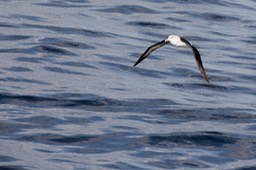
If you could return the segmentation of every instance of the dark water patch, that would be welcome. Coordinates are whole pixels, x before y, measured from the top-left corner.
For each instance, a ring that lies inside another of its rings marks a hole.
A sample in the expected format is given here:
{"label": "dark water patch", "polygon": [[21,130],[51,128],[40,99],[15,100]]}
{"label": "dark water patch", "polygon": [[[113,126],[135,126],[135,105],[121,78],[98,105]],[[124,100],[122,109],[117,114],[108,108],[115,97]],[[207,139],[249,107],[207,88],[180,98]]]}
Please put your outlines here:
{"label": "dark water patch", "polygon": [[[114,107],[119,108],[119,104],[120,106],[122,102],[117,100],[109,99],[102,97],[98,97],[94,96],[97,98],[78,99],[64,100],[58,104],[57,105],[64,107],[71,108],[76,107],[74,108],[79,108],[80,106],[81,110],[84,106],[85,107],[89,110],[93,108],[90,107],[92,107],[99,111],[106,111],[110,109],[113,109],[112,107]],[[113,111],[115,110],[111,110]]]}
{"label": "dark water patch", "polygon": [[18,35],[8,35],[0,34],[0,41],[15,41],[24,40],[32,38],[32,36]]}
{"label": "dark water patch", "polygon": [[15,159],[15,158],[3,155],[0,155],[0,162],[8,162],[17,161],[17,159]]}
{"label": "dark water patch", "polygon": [[234,63],[239,64],[239,63],[240,62],[242,65],[243,67],[244,65],[246,66],[250,65],[248,66],[254,65],[250,62],[255,60],[255,54],[249,51],[247,52],[240,53],[240,49],[235,50],[238,52],[235,54],[229,54],[226,56],[231,58],[231,60],[234,60],[235,59],[239,61],[239,62],[234,62],[227,61],[223,61],[221,62],[229,64],[232,63],[230,64]]}
{"label": "dark water patch", "polygon": [[0,49],[0,53],[11,53],[26,54],[33,54],[33,51],[29,48],[11,48],[7,49]]}
{"label": "dark water patch", "polygon": [[50,85],[52,84],[43,81],[31,79],[23,78],[16,78],[10,77],[6,77],[2,79],[0,79],[0,81],[7,82],[15,82],[24,83],[35,84],[46,85]]}
{"label": "dark water patch", "polygon": [[252,166],[243,166],[243,167],[228,169],[231,170],[255,170],[256,169],[256,165]]}
{"label": "dark water patch", "polygon": [[[103,109],[104,110],[104,106],[108,107],[112,106],[117,107],[122,104],[122,102],[117,100],[109,99],[107,98],[94,95],[86,95],[81,94],[79,98],[76,97],[76,94],[72,95],[73,94],[63,94],[55,96],[45,97],[40,96],[24,95],[18,95],[7,93],[4,93],[0,94],[0,103],[2,104],[6,104],[21,105],[33,107],[41,107],[45,108],[54,107],[63,107],[72,108],[77,107],[77,108],[81,107],[85,107],[88,109],[92,108],[90,107],[94,107],[99,110]],[[103,107],[103,108],[100,108],[100,106]],[[69,97],[72,96],[72,98]]]}
{"label": "dark water patch", "polygon": [[0,122],[0,127],[1,137],[8,136],[9,136],[9,137],[15,133],[17,133],[21,132],[25,129],[31,129],[35,128],[35,126],[28,123],[16,123],[18,122],[4,123]]}
{"label": "dark water patch", "polygon": [[254,35],[250,36],[245,39],[242,39],[241,41],[246,43],[247,44],[251,44],[255,45],[256,43],[256,36]]}
{"label": "dark water patch", "polygon": [[27,168],[23,166],[9,165],[2,165],[4,166],[0,166],[0,169],[3,170],[28,170],[31,168]]}
{"label": "dark water patch", "polygon": [[61,47],[73,48],[82,49],[95,49],[95,47],[94,46],[79,42],[76,42],[72,40],[63,39],[59,38],[45,38],[38,41],[46,45],[51,45]]}
{"label": "dark water patch", "polygon": [[187,4],[195,4],[197,5],[202,4],[206,4],[217,5],[226,6],[230,4],[232,3],[230,3],[225,1],[217,0],[178,0],[177,3],[178,4],[184,4],[182,3]]}
{"label": "dark water patch", "polygon": [[32,142],[41,143],[46,143],[54,145],[64,145],[84,143],[90,142],[92,140],[96,138],[95,136],[91,135],[81,135],[65,136],[57,134],[50,134],[44,133],[42,134],[24,135],[17,140],[19,140]]}
{"label": "dark water patch", "polygon": [[225,159],[222,157],[210,156],[204,155],[202,156],[197,156],[197,158],[201,161],[207,162],[208,163],[220,165],[224,165],[226,163],[231,162],[235,162],[238,160],[231,158],[225,158]]}
{"label": "dark water patch", "polygon": [[[149,114],[149,116],[145,116],[137,115],[139,116],[133,115],[129,115],[127,116],[121,116],[117,119],[124,120],[128,120],[137,121],[145,123],[156,124],[164,124],[163,122],[159,120],[160,121],[156,120],[152,120],[152,118]],[[151,108],[146,108],[142,110],[141,109],[136,111],[139,113],[141,113],[141,112],[145,113],[150,112],[150,109],[153,110],[151,109],[156,109],[154,108],[151,107]]]}
{"label": "dark water patch", "polygon": [[71,147],[65,150],[68,152],[75,153],[87,154],[106,153],[112,153],[118,151],[131,150],[135,150],[141,148],[142,148],[141,144],[139,143],[138,138],[134,137],[130,137],[131,133],[125,132],[119,132],[115,133],[112,133],[99,135],[95,135],[95,138],[87,142],[85,147],[75,148],[77,147]]}
{"label": "dark water patch", "polygon": [[[111,70],[116,71],[123,71],[134,72],[133,67],[128,65],[129,66],[122,64],[121,64],[110,62],[99,62],[99,64],[100,64],[104,67],[106,67]],[[153,74],[152,76],[154,76]]]}
{"label": "dark water patch", "polygon": [[39,3],[34,3],[35,5],[44,6],[55,8],[82,8],[91,6],[87,3],[89,3],[88,0],[50,0],[49,2]]}
{"label": "dark water patch", "polygon": [[193,169],[210,168],[210,166],[199,161],[194,159],[187,159],[183,160],[173,159],[164,158],[158,161],[149,161],[149,163],[148,164],[152,166],[157,168],[172,169]]}
{"label": "dark water patch", "polygon": [[25,141],[27,141],[35,143],[42,143],[52,145],[64,145],[68,146],[65,150],[66,152],[77,153],[86,154],[105,153],[109,153],[117,151],[122,151],[128,149],[126,148],[132,149],[139,148],[142,146],[136,144],[137,141],[136,138],[128,137],[126,136],[131,133],[127,133],[121,132],[123,133],[116,133],[97,135],[81,135],[83,134],[75,135],[71,135],[69,136],[65,135],[51,134],[45,133],[43,134],[25,135],[18,137],[18,140]]}
{"label": "dark water patch", "polygon": [[141,21],[131,21],[126,23],[127,25],[136,26],[143,28],[143,27],[150,28],[161,29],[165,29],[169,27],[168,25],[161,23],[153,22],[147,21],[149,22]]}
{"label": "dark water patch", "polygon": [[121,92],[129,91],[127,89],[123,88],[109,88],[114,91],[120,91],[118,92],[123,91]]}
{"label": "dark water patch", "polygon": [[33,107],[45,107],[52,106],[53,103],[58,101],[58,100],[53,98],[49,98],[37,96],[22,95],[18,95],[7,93],[1,93],[0,96],[0,103],[2,104],[6,104],[21,105]]}
{"label": "dark water patch", "polygon": [[228,16],[223,14],[211,13],[199,13],[201,14],[197,14],[201,16],[199,17],[208,21],[223,22],[227,22],[238,21],[241,19],[233,16]]}
{"label": "dark water patch", "polygon": [[[223,42],[229,42],[229,39],[232,38],[236,37],[236,35],[233,35],[229,34],[219,31],[213,30],[209,30],[211,34],[216,35],[222,38],[223,39],[221,39],[217,41],[214,42],[216,42],[220,41]],[[227,38],[224,38],[225,37]]]}
{"label": "dark water patch", "polygon": [[0,22],[0,27],[9,28],[18,28],[18,26],[14,24],[5,22]]}
{"label": "dark water patch", "polygon": [[89,64],[84,63],[80,62],[71,61],[61,62],[56,62],[58,61],[54,62],[54,64],[57,64],[65,66],[77,67],[88,68],[94,69],[98,69],[98,68]]}
{"label": "dark water patch", "polygon": [[176,17],[167,17],[166,19],[173,22],[178,22],[187,23],[192,22],[190,20],[186,19],[184,19]]}
{"label": "dark water patch", "polygon": [[63,159],[51,158],[53,159],[48,159],[49,162],[57,163],[55,162],[63,164],[64,163],[70,163],[68,164],[73,163],[75,163],[75,161]]}
{"label": "dark water patch", "polygon": [[111,163],[107,163],[109,164],[104,163],[101,165],[103,168],[112,169],[132,169],[141,170],[145,170],[145,168],[142,168],[138,166],[130,164],[131,163],[124,162],[118,161],[120,162]]}
{"label": "dark water patch", "polygon": [[[183,84],[179,83],[163,83],[163,84],[168,86],[177,88],[182,89],[205,89],[217,91],[230,91],[230,88],[228,87],[223,86],[215,84],[214,83],[214,82],[209,83],[211,84],[205,83],[181,83]],[[199,78],[201,77],[196,76]]]}
{"label": "dark water patch", "polygon": [[41,17],[28,15],[16,14],[12,15],[10,15],[11,18],[16,19],[18,20],[23,19],[30,21],[43,21],[45,20]]}
{"label": "dark water patch", "polygon": [[234,137],[230,134],[227,134],[219,132],[193,132],[189,133],[185,132],[182,132],[178,133],[174,133],[166,135],[156,135],[148,136],[146,139],[146,144],[150,146],[165,147],[181,146],[186,147],[196,147],[200,146],[205,147],[223,147],[227,145],[232,145],[236,143],[239,139]]}
{"label": "dark water patch", "polygon": [[41,63],[48,62],[49,59],[47,58],[43,58],[29,57],[16,57],[15,60],[20,62],[33,63],[37,63],[37,64]]}
{"label": "dark water patch", "polygon": [[140,13],[150,14],[154,14],[159,13],[155,10],[153,10],[142,6],[136,5],[117,5],[119,6],[111,7],[112,8],[98,9],[97,11],[109,13],[117,13],[129,15],[129,14]]}
{"label": "dark water patch", "polygon": [[[231,86],[230,89],[229,93],[230,92],[239,94],[244,93],[242,94],[256,95],[256,91],[251,88],[240,86]],[[256,79],[256,77],[254,76],[251,77],[250,75],[250,78],[254,78],[255,81]]]}
{"label": "dark water patch", "polygon": [[70,51],[63,48],[56,47],[52,45],[38,45],[36,46],[35,46],[27,48],[16,48],[4,49],[0,49],[0,53],[12,53],[25,54],[29,54],[44,53],[58,55],[69,55],[76,56],[78,55]]}
{"label": "dark water patch", "polygon": [[61,27],[48,25],[44,25],[28,24],[22,24],[21,26],[24,28],[33,29],[31,28],[41,29],[45,30],[52,31],[62,34],[70,34],[81,35],[91,37],[97,37],[102,38],[107,37],[111,37],[111,35],[109,33],[96,31],[84,29],[79,28]]}
{"label": "dark water patch", "polygon": [[168,108],[172,105],[178,105],[178,103],[165,99],[150,99],[152,100],[145,99],[137,100],[139,99],[126,101],[120,100],[112,99],[101,96],[86,94],[70,94],[66,93],[57,95],[52,95],[47,97],[27,95],[18,95],[7,93],[2,93],[0,96],[0,104],[8,104],[25,106],[41,108],[74,108],[88,111],[109,112],[107,111],[116,112],[147,112],[160,109],[158,108],[164,108],[168,107]]}
{"label": "dark water patch", "polygon": [[49,116],[45,116],[44,115],[40,116],[36,116],[25,118],[21,118],[13,119],[13,121],[20,122],[25,122],[23,123],[30,122],[31,122],[31,124],[35,127],[45,128],[50,129],[54,129],[55,126],[59,124],[63,124],[65,120],[60,119],[53,117]]}
{"label": "dark water patch", "polygon": [[249,110],[244,109],[230,108],[204,108],[184,109],[166,109],[162,108],[162,109],[158,111],[156,110],[147,111],[147,113],[155,114],[160,115],[166,119],[164,120],[169,120],[169,121],[173,120],[188,121],[216,121],[221,122],[219,121],[230,123],[239,123],[244,122],[251,123],[256,119],[256,115],[252,114],[248,114],[252,111],[253,113],[253,110],[247,109]]}
{"label": "dark water patch", "polygon": [[14,72],[30,72],[34,71],[30,69],[25,67],[12,67],[10,68],[4,68],[2,69]]}
{"label": "dark water patch", "polygon": [[131,131],[135,132],[133,131],[138,131],[139,129],[133,127],[127,126],[111,126],[111,129],[126,130]]}
{"label": "dark water patch", "polygon": [[72,137],[62,136],[54,137],[47,140],[49,141],[60,144],[72,144],[76,143],[87,142],[92,140],[96,137],[92,136],[85,136],[80,135],[76,136],[70,136]]}
{"label": "dark water patch", "polygon": [[42,53],[44,53],[58,55],[69,55],[76,56],[78,55],[70,51],[63,48],[56,47],[52,45],[39,45],[34,47],[33,47],[30,49],[34,52],[39,53],[37,52]]}
{"label": "dark water patch", "polygon": [[[101,54],[96,54],[94,55],[103,59],[103,60],[112,61],[118,63],[128,63],[130,61],[128,56],[123,56],[117,55],[119,56],[114,55],[110,55],[104,54],[105,55]],[[103,62],[99,62],[103,64],[105,63]],[[108,63],[107,61],[106,63]]]}
{"label": "dark water patch", "polygon": [[74,71],[72,71],[68,69],[65,69],[57,67],[52,67],[47,66],[43,67],[45,70],[57,73],[66,74],[71,74],[84,76],[88,74],[80,72]]}
{"label": "dark water patch", "polygon": [[105,121],[106,120],[102,117],[98,116],[94,116],[80,117],[75,117],[67,116],[64,118],[66,119],[61,121],[69,124],[80,124],[84,125],[93,123]]}

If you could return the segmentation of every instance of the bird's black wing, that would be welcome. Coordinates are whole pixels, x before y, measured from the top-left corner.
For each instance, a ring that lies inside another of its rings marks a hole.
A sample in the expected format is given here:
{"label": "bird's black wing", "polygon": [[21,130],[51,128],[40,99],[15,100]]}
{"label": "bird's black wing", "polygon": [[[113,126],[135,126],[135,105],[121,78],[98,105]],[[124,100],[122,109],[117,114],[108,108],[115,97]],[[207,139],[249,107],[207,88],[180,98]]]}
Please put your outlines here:
{"label": "bird's black wing", "polygon": [[148,57],[150,53],[159,48],[168,43],[168,41],[167,43],[164,39],[163,41],[157,43],[151,46],[145,51],[134,65],[133,67],[134,67],[147,57]]}
{"label": "bird's black wing", "polygon": [[192,46],[192,44],[190,44],[190,42],[185,39],[186,38],[180,37],[180,40],[189,46]]}
{"label": "bird's black wing", "polygon": [[192,49],[194,56],[196,60],[196,62],[201,73],[204,79],[209,83],[210,83],[210,82],[207,76],[204,68],[203,65],[200,55],[199,51],[192,45],[189,46],[192,48]]}
{"label": "bird's black wing", "polygon": [[190,47],[192,48],[193,53],[196,60],[196,62],[201,73],[204,79],[209,83],[210,83],[210,82],[207,76],[204,68],[203,65],[200,55],[199,51],[191,44],[185,39],[181,37],[180,40],[182,41]]}

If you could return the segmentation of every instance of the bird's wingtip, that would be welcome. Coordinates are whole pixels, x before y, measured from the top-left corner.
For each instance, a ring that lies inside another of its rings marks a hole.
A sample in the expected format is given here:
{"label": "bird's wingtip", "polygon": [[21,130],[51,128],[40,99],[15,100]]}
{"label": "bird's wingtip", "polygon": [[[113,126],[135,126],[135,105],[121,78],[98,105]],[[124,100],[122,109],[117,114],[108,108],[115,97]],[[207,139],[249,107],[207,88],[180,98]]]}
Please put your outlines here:
{"label": "bird's wingtip", "polygon": [[211,84],[209,79],[207,78],[209,77],[204,77],[204,79],[208,82],[206,83]]}
{"label": "bird's wingtip", "polygon": [[142,61],[141,58],[132,66],[134,67],[140,63]]}

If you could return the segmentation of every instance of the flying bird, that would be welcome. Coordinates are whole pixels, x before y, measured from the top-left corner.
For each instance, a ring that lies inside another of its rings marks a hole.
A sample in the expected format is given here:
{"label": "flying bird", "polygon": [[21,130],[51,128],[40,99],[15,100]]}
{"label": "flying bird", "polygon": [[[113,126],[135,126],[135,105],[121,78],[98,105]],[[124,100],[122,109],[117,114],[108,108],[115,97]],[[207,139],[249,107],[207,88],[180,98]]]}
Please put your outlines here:
{"label": "flying bird", "polygon": [[203,78],[209,83],[211,83],[210,82],[207,76],[204,68],[203,65],[200,55],[199,51],[188,41],[185,39],[177,35],[169,35],[168,38],[161,41],[151,46],[145,51],[134,65],[133,67],[134,67],[138,64],[143,60],[149,56],[152,52],[165,45],[170,43],[171,44],[178,47],[186,47],[191,48],[197,64]]}

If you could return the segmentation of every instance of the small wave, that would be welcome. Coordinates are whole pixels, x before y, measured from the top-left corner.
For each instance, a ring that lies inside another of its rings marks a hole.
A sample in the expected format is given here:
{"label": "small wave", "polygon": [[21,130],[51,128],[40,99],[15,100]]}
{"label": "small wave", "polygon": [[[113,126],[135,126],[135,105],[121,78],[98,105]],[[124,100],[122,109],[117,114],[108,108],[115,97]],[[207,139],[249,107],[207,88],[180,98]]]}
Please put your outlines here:
{"label": "small wave", "polygon": [[103,9],[99,9],[96,11],[111,13],[129,14],[138,13],[151,13],[149,14],[155,13],[159,13],[155,10],[153,10],[142,6],[136,5],[119,5],[119,6],[108,8]]}
{"label": "small wave", "polygon": [[15,24],[6,22],[0,22],[0,27],[7,28],[17,28],[19,27]]}
{"label": "small wave", "polygon": [[44,68],[45,70],[57,73],[68,74],[80,75],[85,76],[86,74],[81,72],[73,71],[66,69],[58,67],[53,67],[45,66]]}
{"label": "small wave", "polygon": [[15,41],[24,40],[32,38],[32,36],[18,35],[6,35],[0,34],[0,41]]}
{"label": "small wave", "polygon": [[11,18],[16,19],[22,19],[30,21],[43,21],[45,20],[41,17],[28,15],[14,14],[15,15],[10,15]]}
{"label": "small wave", "polygon": [[63,1],[59,0],[55,0],[57,1],[53,1],[41,3],[33,3],[36,5],[41,6],[45,6],[54,8],[58,7],[59,8],[78,8],[87,7],[89,6],[88,2],[89,4],[88,0],[67,0]]}
{"label": "small wave", "polygon": [[253,110],[248,109],[245,113],[245,109],[231,108],[194,108],[192,109],[164,109],[157,111],[153,111],[154,114],[161,115],[167,120],[176,120],[197,121],[210,121],[227,122],[231,123],[232,122],[252,122],[255,118],[256,120],[256,116],[248,113],[252,112],[253,114]]}
{"label": "small wave", "polygon": [[7,82],[14,82],[18,83],[17,82],[27,83],[36,84],[45,85],[49,85],[51,84],[43,81],[31,79],[25,78],[18,78],[10,77],[6,77],[1,79],[0,80],[0,81]]}
{"label": "small wave", "polygon": [[30,69],[25,67],[13,67],[9,68],[3,68],[3,69],[14,72],[30,72],[34,71]]}
{"label": "small wave", "polygon": [[111,37],[111,35],[105,32],[96,31],[84,29],[77,28],[63,27],[54,26],[48,25],[30,24],[21,24],[20,27],[32,29],[32,28],[48,30],[60,33],[61,34],[77,34],[90,37]]}
{"label": "small wave", "polygon": [[86,44],[81,42],[75,42],[72,40],[66,40],[58,38],[46,38],[39,40],[39,42],[46,45],[62,47],[72,48],[83,49],[95,49],[95,47],[91,45]]}
{"label": "small wave", "polygon": [[39,45],[34,47],[33,47],[28,50],[35,53],[42,53],[44,52],[48,54],[63,55],[70,55],[74,56],[78,55],[70,51],[63,48],[56,47],[51,45]]}
{"label": "small wave", "polygon": [[67,50],[63,48],[56,47],[52,45],[36,45],[36,46],[25,48],[14,48],[4,49],[0,49],[0,53],[21,53],[28,54],[43,53],[59,55],[68,55],[77,56],[77,54],[68,50]]}
{"label": "small wave", "polygon": [[96,138],[96,136],[90,135],[84,135],[66,136],[54,134],[47,134],[43,133],[45,134],[37,134],[24,136],[18,139],[25,141],[31,141],[41,143],[61,144],[70,144],[83,143],[88,142]]}
{"label": "small wave", "polygon": [[[35,106],[40,107],[70,107],[89,106],[93,106],[118,105],[119,101],[106,98],[94,95],[78,95],[81,97],[76,99],[70,99],[68,96],[72,96],[72,98],[73,98],[77,95],[75,94],[63,94],[56,96],[44,97],[40,96],[26,95],[17,95],[5,93],[1,93],[3,94],[0,94],[0,100],[2,104],[26,105],[31,107]],[[22,79],[23,80],[14,80],[17,81],[27,81]],[[42,84],[42,81],[38,83]],[[31,82],[30,80],[29,83]]]}
{"label": "small wave", "polygon": [[204,147],[210,146],[221,147],[225,145],[237,143],[238,138],[233,137],[229,134],[226,134],[218,132],[197,132],[189,133],[183,132],[185,133],[177,133],[166,135],[150,136],[147,138],[148,140],[147,144],[156,146],[157,145],[162,147],[166,146],[170,146],[171,142],[172,143],[176,145],[191,146],[206,146]]}
{"label": "small wave", "polygon": [[221,15],[222,14],[212,13],[203,13],[199,15],[202,16],[200,17],[206,20],[209,20],[217,22],[226,22],[239,21],[240,19],[236,17],[232,16],[228,16],[223,14]]}
{"label": "small wave", "polygon": [[18,166],[14,165],[3,165],[5,166],[0,166],[0,169],[3,170],[28,170],[31,168],[26,169],[28,168],[26,166],[22,166],[16,165]]}
{"label": "small wave", "polygon": [[125,23],[128,25],[143,27],[159,29],[164,29],[169,27],[168,25],[161,23],[152,22],[136,21],[132,21]]}

